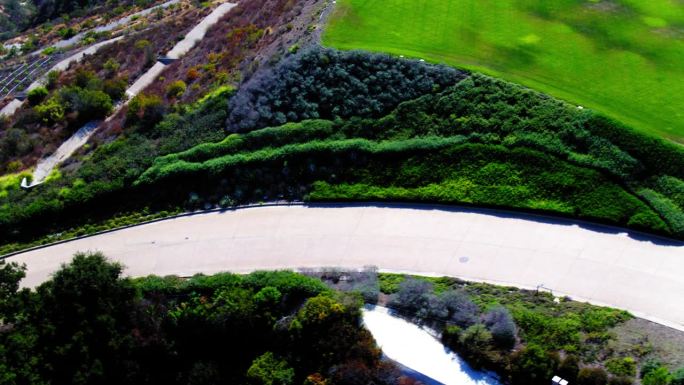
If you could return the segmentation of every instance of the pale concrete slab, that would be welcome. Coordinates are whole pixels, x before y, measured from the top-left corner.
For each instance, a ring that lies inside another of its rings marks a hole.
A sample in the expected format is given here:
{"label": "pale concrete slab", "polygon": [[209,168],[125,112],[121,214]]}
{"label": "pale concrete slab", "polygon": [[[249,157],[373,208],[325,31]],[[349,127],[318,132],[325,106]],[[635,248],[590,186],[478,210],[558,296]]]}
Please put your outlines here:
{"label": "pale concrete slab", "polygon": [[434,275],[444,275],[527,288],[542,284],[557,294],[628,310],[637,315],[684,331],[684,307],[680,298],[684,290],[684,247],[679,243],[640,236],[630,236],[615,229],[575,224],[569,221],[511,215],[483,210],[468,210],[436,206],[431,208],[402,205],[328,205],[296,206],[260,207],[192,215],[125,229],[19,254],[8,259],[27,264],[28,274],[22,285],[37,286],[78,251],[100,250],[110,258],[124,264],[128,275],[169,274],[190,275],[200,272],[209,274],[224,271],[245,272],[262,269],[342,266],[352,268],[374,265],[385,271],[403,271]]}

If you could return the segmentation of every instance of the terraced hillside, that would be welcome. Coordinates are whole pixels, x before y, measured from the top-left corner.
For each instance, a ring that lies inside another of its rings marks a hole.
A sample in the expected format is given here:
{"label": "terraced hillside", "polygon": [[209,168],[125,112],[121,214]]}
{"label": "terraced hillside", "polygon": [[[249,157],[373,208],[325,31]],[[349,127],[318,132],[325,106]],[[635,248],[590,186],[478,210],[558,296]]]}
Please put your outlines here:
{"label": "terraced hillside", "polygon": [[393,0],[389,1],[339,0],[324,37],[324,44],[343,49],[363,49],[416,57],[475,70],[528,86],[574,103],[593,109],[641,130],[684,142],[684,61],[684,3],[666,0],[566,0],[562,1],[526,0],[483,1],[477,0]]}

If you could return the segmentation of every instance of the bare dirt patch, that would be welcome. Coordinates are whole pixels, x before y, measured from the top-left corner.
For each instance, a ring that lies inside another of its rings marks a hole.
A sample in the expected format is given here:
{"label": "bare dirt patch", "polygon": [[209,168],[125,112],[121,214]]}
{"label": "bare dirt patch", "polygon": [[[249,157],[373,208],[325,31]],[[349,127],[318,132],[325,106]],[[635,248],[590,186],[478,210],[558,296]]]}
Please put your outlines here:
{"label": "bare dirt patch", "polygon": [[614,328],[613,331],[617,337],[610,347],[619,355],[657,358],[673,370],[684,365],[684,333],[653,322],[638,318],[634,318]]}

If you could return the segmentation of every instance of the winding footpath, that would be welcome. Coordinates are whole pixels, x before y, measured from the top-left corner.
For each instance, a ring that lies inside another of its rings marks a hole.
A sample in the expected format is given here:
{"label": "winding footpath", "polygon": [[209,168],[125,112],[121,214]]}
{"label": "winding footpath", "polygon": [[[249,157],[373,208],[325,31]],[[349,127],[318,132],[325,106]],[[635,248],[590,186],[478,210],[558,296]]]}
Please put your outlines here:
{"label": "winding footpath", "polygon": [[[152,83],[164,70],[170,61],[178,59],[192,49],[197,43],[203,39],[208,29],[215,24],[237,4],[227,2],[220,5],[204,18],[180,41],[168,52],[165,58],[169,60],[165,63],[161,61],[156,62],[153,66],[138,78],[126,91],[128,100],[115,106],[114,110],[105,121],[109,120],[135,96]],[[87,123],[58,147],[54,153],[40,160],[35,169],[31,183],[25,178],[20,185],[24,188],[29,188],[44,182],[54,168],[67,159],[77,150],[86,143],[103,121],[92,121]],[[89,48],[80,58],[69,57],[70,60],[79,60],[92,49],[97,50],[97,44]],[[122,37],[118,37],[98,44],[108,44]],[[62,64],[64,60],[55,66],[64,65],[66,69],[70,63]],[[17,109],[22,102],[12,108]],[[4,113],[3,109],[0,114]]]}
{"label": "winding footpath", "polygon": [[[123,38],[123,36],[117,37],[94,44],[85,49],[78,52],[62,60],[57,63],[46,72],[46,74],[52,71],[60,72],[65,70],[73,63],[79,62],[86,56],[94,54],[102,47],[115,42]],[[0,110],[0,115],[11,116],[18,110],[25,101],[15,98]],[[46,80],[47,75],[44,75],[37,80],[31,83],[25,90],[26,93],[44,84]]]}
{"label": "winding footpath", "polygon": [[[88,33],[93,32],[99,33],[110,31],[116,28],[127,24],[136,18],[145,16],[158,9],[165,9],[172,5],[179,3],[180,0],[170,0],[162,4],[148,8],[117,20],[103,26],[100,26],[84,32],[79,33],[68,39],[59,41],[49,46],[37,50],[29,54],[29,56],[39,56],[46,48],[65,48],[73,46],[79,43],[85,38]],[[115,37],[92,45],[87,48],[76,53],[59,62],[54,66],[49,69],[46,73],[53,71],[62,71],[67,69],[71,63],[80,61],[87,55],[91,55],[104,46],[120,40],[123,36]],[[25,100],[15,98],[0,110],[0,115],[11,116],[19,109]],[[45,75],[40,78],[29,85],[24,91],[26,93],[45,83]]]}
{"label": "winding footpath", "polygon": [[335,266],[353,268],[374,265],[384,271],[411,272],[426,275],[443,275],[533,289],[540,285],[556,294],[627,310],[638,316],[684,331],[684,246],[680,243],[621,232],[613,228],[587,225],[570,221],[485,210],[472,210],[435,206],[387,205],[331,205],[305,206],[268,206],[185,216],[101,234],[15,255],[7,259],[27,264],[28,274],[22,284],[31,287],[40,284],[78,251],[102,251],[110,258],[124,264],[128,275],[141,276],[150,274],[187,276],[199,273],[209,274],[223,271],[248,272],[252,270]]}

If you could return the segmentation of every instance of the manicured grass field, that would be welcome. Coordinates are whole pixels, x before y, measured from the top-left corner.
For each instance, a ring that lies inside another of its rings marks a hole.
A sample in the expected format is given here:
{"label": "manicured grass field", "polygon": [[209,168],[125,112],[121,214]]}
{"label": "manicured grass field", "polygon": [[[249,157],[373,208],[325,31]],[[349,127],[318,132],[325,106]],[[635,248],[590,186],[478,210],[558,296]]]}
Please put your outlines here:
{"label": "manicured grass field", "polygon": [[324,44],[343,49],[364,49],[422,58],[479,71],[525,85],[600,112],[641,130],[684,142],[684,3],[676,0],[370,0],[339,0],[324,35]]}

